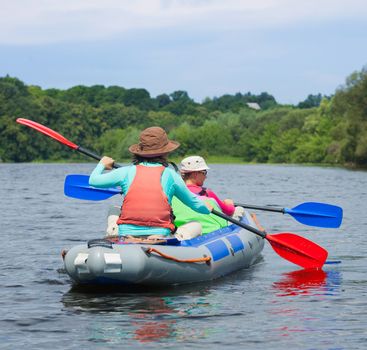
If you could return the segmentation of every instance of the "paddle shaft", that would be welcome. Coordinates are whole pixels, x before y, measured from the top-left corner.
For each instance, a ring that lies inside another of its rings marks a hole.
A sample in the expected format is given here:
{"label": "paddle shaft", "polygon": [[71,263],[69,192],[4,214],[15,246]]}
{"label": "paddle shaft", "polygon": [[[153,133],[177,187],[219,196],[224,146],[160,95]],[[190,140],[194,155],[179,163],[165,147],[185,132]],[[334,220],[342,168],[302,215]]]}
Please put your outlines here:
{"label": "paddle shaft", "polygon": [[[78,146],[77,151],[92,158],[97,160],[101,160],[102,158],[102,157],[89,150],[84,148],[80,146]],[[113,163],[113,168],[119,168],[122,166],[118,164],[116,164],[118,163]]]}
{"label": "paddle shaft", "polygon": [[265,231],[261,231],[253,227],[233,218],[222,213],[214,209],[212,211],[213,214],[222,218],[250,231],[255,234],[260,236],[265,239],[267,236],[266,232]]}
{"label": "paddle shaft", "polygon": [[279,212],[285,214],[285,209],[283,208],[265,207],[253,205],[237,203],[234,203],[235,206],[239,206],[245,208],[257,210],[267,211],[272,212]]}
{"label": "paddle shaft", "polygon": [[[97,160],[101,160],[102,157],[101,156],[96,154],[91,151],[80,146],[79,146],[75,149],[79,152],[92,158]],[[167,162],[172,165],[176,172],[178,172],[178,169],[176,164],[172,162]],[[121,167],[122,166],[116,163],[113,163],[112,167],[116,169]]]}

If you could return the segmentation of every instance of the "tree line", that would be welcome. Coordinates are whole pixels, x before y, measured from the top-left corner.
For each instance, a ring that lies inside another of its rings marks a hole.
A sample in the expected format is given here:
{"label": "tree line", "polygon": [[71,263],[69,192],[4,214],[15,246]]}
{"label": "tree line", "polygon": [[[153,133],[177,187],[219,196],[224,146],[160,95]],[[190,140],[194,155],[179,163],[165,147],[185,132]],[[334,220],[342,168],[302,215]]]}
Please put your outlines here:
{"label": "tree line", "polygon": [[[121,160],[129,158],[128,146],[136,142],[140,131],[149,126],[158,125],[166,129],[170,137],[182,143],[176,155],[200,154],[204,156],[222,156],[235,157],[246,162],[277,163],[313,163],[343,165],[363,167],[367,165],[367,68],[349,75],[343,86],[337,88],[333,96],[310,95],[296,106],[278,104],[274,97],[265,92],[258,95],[249,93],[207,98],[200,103],[194,101],[186,91],[176,91],[170,94],[162,94],[152,98],[146,89],[127,89],[117,86],[76,86],[66,90],[52,89],[43,89],[37,86],[28,86],[17,78],[6,76],[0,78],[0,159],[4,162],[79,160],[80,156],[46,137],[15,122],[16,118],[22,117],[36,121],[57,131],[78,144]],[[262,108],[256,111],[248,106],[249,102],[258,104]]]}

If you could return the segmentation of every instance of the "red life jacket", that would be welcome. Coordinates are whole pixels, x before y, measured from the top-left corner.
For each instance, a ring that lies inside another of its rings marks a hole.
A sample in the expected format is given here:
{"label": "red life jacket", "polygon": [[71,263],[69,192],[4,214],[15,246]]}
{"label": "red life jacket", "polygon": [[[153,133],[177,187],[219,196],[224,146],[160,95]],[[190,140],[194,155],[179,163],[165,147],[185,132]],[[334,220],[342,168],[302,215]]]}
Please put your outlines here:
{"label": "red life jacket", "polygon": [[120,216],[116,224],[129,224],[141,226],[146,226],[167,228],[174,232],[175,227],[173,223],[173,217],[172,210],[167,197],[163,190],[161,183],[161,177],[165,168],[164,166],[156,167],[149,167],[140,165],[136,165],[136,174],[130,187],[124,199]]}

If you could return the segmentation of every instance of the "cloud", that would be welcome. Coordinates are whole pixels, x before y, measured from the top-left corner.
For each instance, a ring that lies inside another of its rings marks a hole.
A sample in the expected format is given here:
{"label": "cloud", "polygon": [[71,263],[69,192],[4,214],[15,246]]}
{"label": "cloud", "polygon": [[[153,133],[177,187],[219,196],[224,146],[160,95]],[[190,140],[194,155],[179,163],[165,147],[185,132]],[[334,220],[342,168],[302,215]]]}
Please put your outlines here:
{"label": "cloud", "polygon": [[268,28],[289,26],[304,21],[323,21],[341,19],[367,19],[367,3],[363,0],[310,0],[306,1],[282,0],[177,0],[62,0],[13,0],[0,7],[0,44],[19,45],[24,45],[103,40],[130,35],[136,31],[144,32],[157,29],[190,28],[198,31],[227,30],[243,30],[257,28]]}

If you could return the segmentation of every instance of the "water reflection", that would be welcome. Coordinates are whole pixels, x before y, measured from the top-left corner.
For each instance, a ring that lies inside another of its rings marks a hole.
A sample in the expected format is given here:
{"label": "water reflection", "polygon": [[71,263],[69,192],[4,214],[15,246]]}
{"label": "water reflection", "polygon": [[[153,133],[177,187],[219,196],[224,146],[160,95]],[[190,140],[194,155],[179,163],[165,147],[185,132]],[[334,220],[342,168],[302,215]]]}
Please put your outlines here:
{"label": "water reflection", "polygon": [[329,305],[331,299],[338,300],[340,296],[342,280],[340,271],[336,270],[325,271],[323,270],[300,270],[282,274],[281,279],[272,285],[274,292],[271,302],[272,307],[269,312],[269,318],[272,319],[273,329],[273,334],[277,335],[277,338],[281,343],[285,337],[288,342],[292,342],[296,343],[303,342],[307,339],[314,339],[322,334],[326,333],[330,336],[324,337],[324,345],[328,344],[333,345],[334,341],[332,334],[337,334],[339,330],[335,323],[335,317],[330,315],[330,309],[324,305]]}
{"label": "water reflection", "polygon": [[140,302],[135,305],[134,309],[130,310],[127,315],[131,323],[132,331],[132,338],[141,342],[152,342],[161,339],[165,339],[173,337],[175,333],[176,319],[175,315],[179,313],[179,311],[169,305],[169,298],[151,296],[147,298],[143,298]]}
{"label": "water reflection", "polygon": [[77,288],[73,288],[62,297],[62,303],[67,310],[77,314],[86,312],[98,315],[98,322],[92,323],[88,332],[89,341],[97,342],[118,343],[123,339],[138,341],[142,343],[154,342],[171,338],[179,339],[195,337],[195,330],[190,328],[190,322],[187,322],[189,328],[184,331],[178,325],[178,320],[189,318],[193,315],[208,315],[208,310],[211,306],[207,299],[209,292],[208,286],[197,286],[174,288],[164,291],[158,289],[152,292],[151,289],[121,290],[101,288],[89,290]]}
{"label": "water reflection", "polygon": [[330,271],[326,272],[320,269],[306,269],[304,270],[300,270],[284,273],[279,281],[273,283],[273,288],[277,291],[276,295],[281,297],[286,296],[309,295],[321,295],[335,294],[339,289],[341,281],[340,271]]}
{"label": "water reflection", "polygon": [[[115,343],[119,344],[129,342],[133,344],[139,343],[182,342],[212,337],[216,334],[219,338],[224,336],[223,324],[230,324],[233,318],[241,317],[243,312],[248,313],[247,307],[244,311],[232,299],[244,301],[244,290],[242,283],[249,286],[254,280],[254,274],[263,268],[261,264],[257,264],[248,269],[244,269],[214,281],[173,287],[155,288],[150,287],[130,288],[86,288],[74,287],[63,295],[61,300],[66,312],[75,317],[91,320],[84,336],[91,342]],[[233,295],[230,298],[226,297],[224,302],[223,295]]]}
{"label": "water reflection", "polygon": [[293,272],[284,273],[279,281],[273,283],[273,288],[277,290],[277,296],[284,296],[307,295],[311,294],[315,292],[315,290],[319,290],[326,285],[326,280],[327,274],[322,270],[298,270]]}

